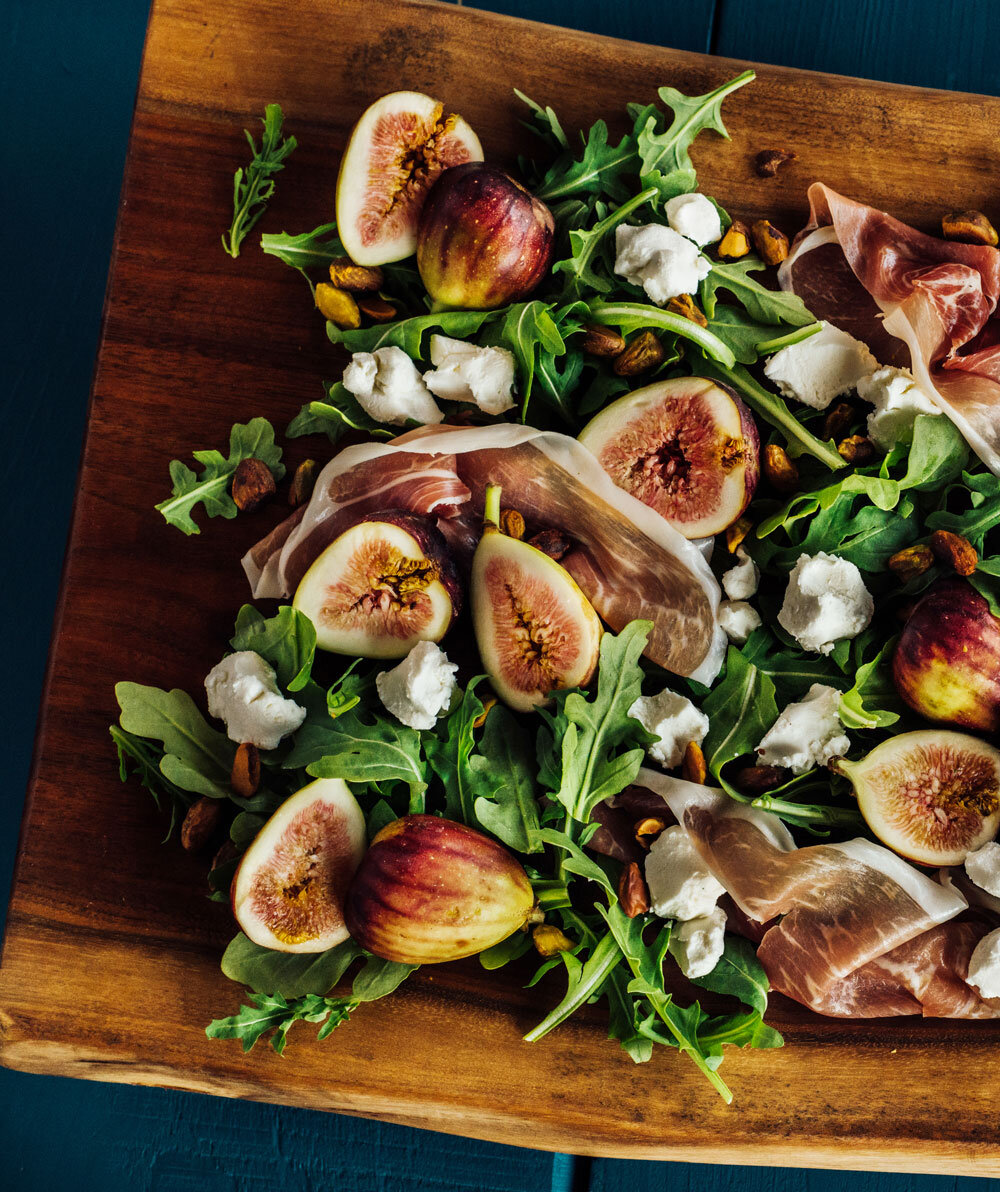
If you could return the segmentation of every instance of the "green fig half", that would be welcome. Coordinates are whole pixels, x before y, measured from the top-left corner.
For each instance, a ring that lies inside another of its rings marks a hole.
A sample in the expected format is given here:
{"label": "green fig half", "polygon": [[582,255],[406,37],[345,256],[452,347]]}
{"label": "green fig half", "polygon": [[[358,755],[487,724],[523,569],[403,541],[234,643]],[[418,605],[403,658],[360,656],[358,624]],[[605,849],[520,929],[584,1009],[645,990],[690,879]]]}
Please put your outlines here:
{"label": "green fig half", "polygon": [[833,767],[851,780],[861,813],[877,838],[900,855],[920,864],[932,866],[961,865],[967,854],[993,839],[1000,828],[1000,751],[979,739],[963,733],[931,729],[901,734],[881,744],[857,763],[842,758]]}
{"label": "green fig half", "polygon": [[569,573],[552,558],[522,540],[505,535],[499,528],[500,488],[489,485],[486,493],[485,526],[472,563],[471,594],[474,629],[482,661],[498,696],[514,710],[527,711],[548,702],[551,691],[587,684],[597,665],[602,627],[596,612]]}

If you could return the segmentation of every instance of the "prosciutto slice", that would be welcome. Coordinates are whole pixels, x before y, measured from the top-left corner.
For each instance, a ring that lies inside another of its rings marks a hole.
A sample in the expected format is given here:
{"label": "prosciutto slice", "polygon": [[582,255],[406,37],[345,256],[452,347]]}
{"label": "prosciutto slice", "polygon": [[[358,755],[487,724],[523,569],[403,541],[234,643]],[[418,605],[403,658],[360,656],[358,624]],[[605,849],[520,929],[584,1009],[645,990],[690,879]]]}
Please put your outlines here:
{"label": "prosciutto slice", "polygon": [[342,450],[321,472],[306,511],[252,548],[243,561],[256,598],[290,596],[310,564],[340,533],[369,513],[392,507],[432,515],[459,555],[468,551],[478,538],[487,483],[501,484],[506,498],[535,523],[566,531],[576,546],[561,560],[601,616],[616,631],[635,618],[654,622],[646,654],[671,672],[709,683],[721,667],[726,638],[715,623],[720,591],[702,554],[654,511],[615,486],[590,452],[568,436],[507,423],[475,428],[425,427],[384,444],[362,444]]}
{"label": "prosciutto slice", "polygon": [[822,1014],[844,1017],[873,1017],[919,1013],[939,1017],[1000,1017],[1000,999],[984,999],[965,980],[972,949],[991,928],[988,916],[966,914],[969,905],[956,889],[939,884],[888,850],[863,839],[798,848],[779,818],[711,790],[644,768],[636,782],[661,795],[678,822],[687,829],[700,854],[741,911],[751,920],[765,926],[757,953],[773,988]]}
{"label": "prosciutto slice", "polygon": [[865,341],[882,364],[909,365],[920,386],[952,420],[984,463],[1000,476],[1000,318],[996,315],[1000,288],[1000,250],[946,241],[922,233],[878,210],[842,196],[820,182],[809,188],[810,220],[778,273],[781,286],[798,294],[814,314]]}

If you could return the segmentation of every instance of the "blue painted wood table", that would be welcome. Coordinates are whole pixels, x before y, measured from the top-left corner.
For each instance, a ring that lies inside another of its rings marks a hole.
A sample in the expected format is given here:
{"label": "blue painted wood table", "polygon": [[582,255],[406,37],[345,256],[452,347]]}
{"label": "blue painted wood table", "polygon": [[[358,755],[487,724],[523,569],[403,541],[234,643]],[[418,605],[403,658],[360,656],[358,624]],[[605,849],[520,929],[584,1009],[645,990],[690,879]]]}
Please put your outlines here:
{"label": "blue painted wood table", "polygon": [[[13,861],[74,483],[147,11],[147,0],[109,0],[83,6],[71,0],[12,0],[0,14],[0,86],[7,118],[3,257],[11,301],[4,347],[3,437],[6,677],[1,687],[8,773],[0,813],[0,889],[6,892]],[[321,1189],[585,1189],[608,1192],[629,1188],[835,1189],[847,1184],[860,1189],[985,1192],[989,1180],[702,1167],[603,1160],[579,1160],[311,1112],[151,1089],[32,1077],[0,1069],[0,1188],[38,1192],[50,1189]],[[615,0],[482,0],[481,7],[621,37],[736,57],[944,88],[1000,93],[994,0],[818,0],[793,4],[776,0]]]}

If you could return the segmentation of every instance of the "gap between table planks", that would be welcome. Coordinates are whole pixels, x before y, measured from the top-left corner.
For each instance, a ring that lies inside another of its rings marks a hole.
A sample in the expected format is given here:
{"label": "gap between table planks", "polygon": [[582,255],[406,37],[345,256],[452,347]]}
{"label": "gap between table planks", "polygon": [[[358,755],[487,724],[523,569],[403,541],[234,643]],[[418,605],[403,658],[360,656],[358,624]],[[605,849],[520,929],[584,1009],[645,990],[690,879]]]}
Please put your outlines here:
{"label": "gap between table planks", "polygon": [[[778,998],[769,1018],[789,1039],[784,1051],[730,1054],[724,1071],[738,1099],[729,1109],[674,1052],[636,1068],[606,1039],[599,1013],[587,1014],[531,1048],[519,1038],[558,990],[523,991],[519,972],[485,975],[474,962],[426,972],[319,1046],[300,1027],[286,1058],[205,1040],[203,1024],[234,1009],[240,994],[218,971],[218,957],[232,927],[225,908],[205,902],[200,864],[158,844],[162,826],[140,790],[119,786],[106,733],[118,677],[196,691],[246,593],[236,559],[282,512],[209,525],[193,540],[160,523],[151,506],[164,494],[167,459],[225,440],[230,423],[264,412],[280,426],[337,366],[298,275],[247,247],[236,263],[218,245],[234,169],[246,152],[238,132],[277,99],[300,143],[261,230],[301,230],[329,219],[337,159],[353,119],[377,93],[402,86],[436,92],[473,122],[491,156],[511,160],[523,141],[510,84],[556,107],[570,129],[616,113],[666,80],[690,93],[706,90],[743,64],[598,38],[429,3],[300,0],[297,4],[159,0],[151,18],[119,222],[83,465],[0,975],[0,1060],[26,1070],[175,1087],[337,1110],[518,1144],[598,1155],[1000,1175],[1000,1144],[995,1135],[996,1081],[982,1075],[1000,1055],[1000,1024],[910,1021],[846,1023],[818,1018]],[[725,112],[733,143],[705,139],[695,152],[703,187],[740,215],[768,214],[791,230],[802,221],[804,188],[815,177],[927,227],[956,199],[996,215],[993,184],[1000,101],[761,67],[757,83],[732,97]],[[795,147],[799,157],[778,181],[759,181],[749,167],[756,149],[777,143]],[[482,83],[482,62],[502,63],[503,84]],[[316,444],[294,444],[293,460]]]}

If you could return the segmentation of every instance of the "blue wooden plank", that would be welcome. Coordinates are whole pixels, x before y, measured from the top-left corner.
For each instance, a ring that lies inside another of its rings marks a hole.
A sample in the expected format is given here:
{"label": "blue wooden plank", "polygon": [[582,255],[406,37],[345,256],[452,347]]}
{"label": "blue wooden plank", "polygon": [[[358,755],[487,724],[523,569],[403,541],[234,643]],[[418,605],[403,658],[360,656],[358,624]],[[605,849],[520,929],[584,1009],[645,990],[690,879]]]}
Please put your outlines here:
{"label": "blue wooden plank", "polygon": [[720,0],[712,51],[727,56],[915,85],[1000,94],[1000,69],[997,58],[997,36],[1000,32],[1000,18],[995,0],[825,0],[813,3],[790,3],[786,0]]}
{"label": "blue wooden plank", "polygon": [[716,0],[689,0],[682,4],[651,3],[647,0],[615,0],[611,3],[594,0],[469,0],[466,6],[559,25],[570,28],[684,50],[707,51],[711,40]]}
{"label": "blue wooden plank", "polygon": [[965,1177],[942,1177],[864,1172],[813,1171],[792,1169],[721,1167],[676,1163],[594,1160],[591,1173],[590,1192],[678,1192],[996,1192],[1000,1181]]}

